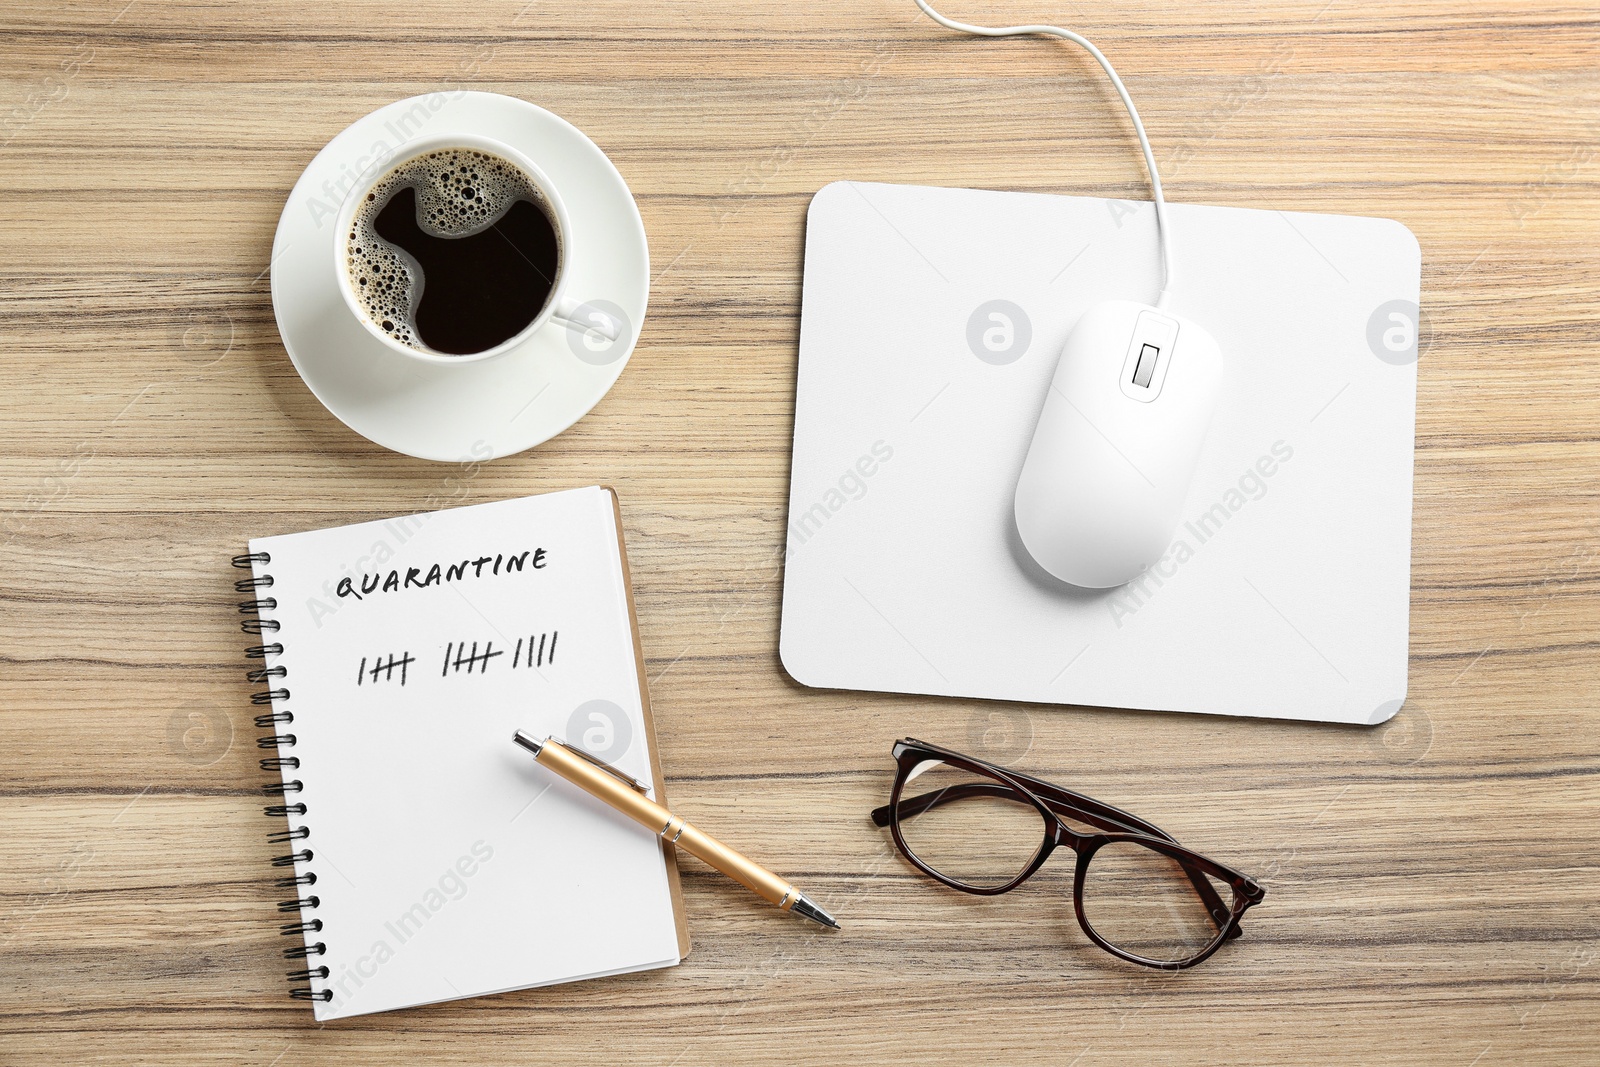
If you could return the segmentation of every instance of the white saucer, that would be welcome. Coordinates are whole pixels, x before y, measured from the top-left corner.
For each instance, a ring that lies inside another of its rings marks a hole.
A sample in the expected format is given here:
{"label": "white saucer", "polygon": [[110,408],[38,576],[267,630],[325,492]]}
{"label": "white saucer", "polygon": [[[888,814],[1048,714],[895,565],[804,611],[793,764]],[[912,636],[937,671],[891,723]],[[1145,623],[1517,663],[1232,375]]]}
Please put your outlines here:
{"label": "white saucer", "polygon": [[[357,433],[386,448],[423,459],[452,462],[497,458],[536,446],[566,429],[599,403],[625,367],[646,314],[649,282],[648,248],[641,217],[626,184],[604,153],[577,128],[534,104],[498,94],[456,91],[404,99],[371,113],[342,131],[312,160],[291,192],[277,228],[270,267],[274,312],[284,345],[302,379],[328,410]],[[342,193],[360,180],[374,178],[394,151],[413,138],[458,130],[497,139],[524,152],[544,170],[564,198],[577,239],[568,249],[571,297],[619,316],[624,329],[616,343],[578,334],[553,321],[501,358],[454,367],[433,367],[389,353],[350,313],[340,293],[333,252]]]}

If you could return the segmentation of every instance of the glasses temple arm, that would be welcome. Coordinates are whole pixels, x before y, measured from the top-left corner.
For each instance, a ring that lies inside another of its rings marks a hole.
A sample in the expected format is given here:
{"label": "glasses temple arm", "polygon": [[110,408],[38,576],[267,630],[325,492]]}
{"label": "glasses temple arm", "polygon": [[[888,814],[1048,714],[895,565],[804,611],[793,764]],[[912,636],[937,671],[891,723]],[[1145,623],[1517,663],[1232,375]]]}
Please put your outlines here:
{"label": "glasses temple arm", "polygon": [[[990,783],[969,782],[937,789],[911,798],[902,797],[898,805],[902,817],[918,815],[943,803],[978,796],[992,796],[1026,804],[1028,800],[1010,787],[998,782]],[[871,816],[874,823],[880,827],[887,826],[892,821],[894,805],[885,805],[872,811]]]}
{"label": "glasses temple arm", "polygon": [[1102,828],[1142,834],[1175,842],[1175,838],[1155,825],[1122,810],[1060,786],[1023,774],[1006,772],[1052,807],[1063,806],[1082,820]]}

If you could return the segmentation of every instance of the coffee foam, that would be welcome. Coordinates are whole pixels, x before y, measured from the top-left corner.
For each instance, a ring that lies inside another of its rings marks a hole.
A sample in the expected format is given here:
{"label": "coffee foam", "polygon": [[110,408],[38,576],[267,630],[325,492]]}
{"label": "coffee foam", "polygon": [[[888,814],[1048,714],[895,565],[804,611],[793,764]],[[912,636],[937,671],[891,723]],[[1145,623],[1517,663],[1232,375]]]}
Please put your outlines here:
{"label": "coffee foam", "polygon": [[507,159],[484,151],[463,148],[432,151],[401,164],[372,186],[355,212],[347,242],[348,283],[373,323],[402,343],[423,352],[433,352],[421,339],[415,324],[415,313],[422,296],[422,273],[411,256],[380,238],[374,229],[377,217],[393,196],[406,187],[416,191],[420,227],[426,232],[441,238],[467,237],[494,224],[520,199],[533,203],[554,222],[554,214],[530,176]]}

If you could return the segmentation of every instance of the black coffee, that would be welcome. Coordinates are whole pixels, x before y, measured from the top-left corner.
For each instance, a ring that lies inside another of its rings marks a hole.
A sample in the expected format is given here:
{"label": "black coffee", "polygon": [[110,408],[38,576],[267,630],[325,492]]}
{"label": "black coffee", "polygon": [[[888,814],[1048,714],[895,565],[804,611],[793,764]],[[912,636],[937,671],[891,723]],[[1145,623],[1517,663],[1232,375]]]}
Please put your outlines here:
{"label": "black coffee", "polygon": [[561,243],[547,203],[530,177],[510,161],[486,152],[462,148],[431,152],[402,164],[375,184],[355,214],[347,241],[348,277],[369,317],[393,337],[414,349],[435,354],[466,355],[490,349],[524,330],[545,307],[560,266]]}

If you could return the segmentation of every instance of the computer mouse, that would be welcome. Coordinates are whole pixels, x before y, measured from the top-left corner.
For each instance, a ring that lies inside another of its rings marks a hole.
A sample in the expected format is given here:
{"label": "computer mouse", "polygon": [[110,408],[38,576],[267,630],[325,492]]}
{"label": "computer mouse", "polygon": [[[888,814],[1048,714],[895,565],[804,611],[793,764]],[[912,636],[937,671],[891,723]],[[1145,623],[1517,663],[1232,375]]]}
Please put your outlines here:
{"label": "computer mouse", "polygon": [[1017,485],[1014,504],[1015,520],[1023,545],[1044,570],[1062,581],[1084,588],[1111,588],[1129,582],[1158,560],[1171,542],[1221,388],[1224,359],[1210,333],[1190,320],[1144,303],[1108,300],[1086,310],[1065,340]]}

